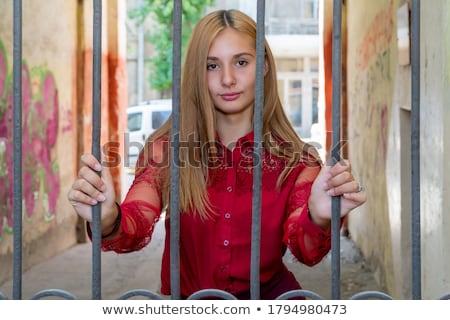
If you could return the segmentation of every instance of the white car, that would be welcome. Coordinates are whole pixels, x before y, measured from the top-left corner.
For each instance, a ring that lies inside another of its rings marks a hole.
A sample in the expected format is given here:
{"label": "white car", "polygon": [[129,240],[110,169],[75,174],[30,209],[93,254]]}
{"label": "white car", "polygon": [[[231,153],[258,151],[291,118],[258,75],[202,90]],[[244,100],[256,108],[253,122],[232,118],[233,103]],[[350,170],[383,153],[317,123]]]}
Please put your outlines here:
{"label": "white car", "polygon": [[126,156],[127,161],[124,166],[134,169],[134,168],[139,152],[143,149],[145,141],[149,135],[162,125],[169,117],[172,111],[172,99],[164,99],[162,100],[153,100],[141,103],[127,108],[127,114],[128,118],[127,129],[125,136],[125,149],[128,153]]}

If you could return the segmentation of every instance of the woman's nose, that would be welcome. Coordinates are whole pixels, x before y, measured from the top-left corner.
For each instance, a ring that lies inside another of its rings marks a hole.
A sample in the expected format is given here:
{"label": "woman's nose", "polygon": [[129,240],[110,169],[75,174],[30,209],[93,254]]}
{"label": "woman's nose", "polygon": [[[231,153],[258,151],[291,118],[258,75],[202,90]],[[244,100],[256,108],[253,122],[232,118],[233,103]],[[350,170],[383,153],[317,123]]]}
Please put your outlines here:
{"label": "woman's nose", "polygon": [[235,84],[236,82],[235,74],[233,68],[231,67],[227,67],[223,69],[222,77],[222,81],[223,85],[227,86],[231,86]]}

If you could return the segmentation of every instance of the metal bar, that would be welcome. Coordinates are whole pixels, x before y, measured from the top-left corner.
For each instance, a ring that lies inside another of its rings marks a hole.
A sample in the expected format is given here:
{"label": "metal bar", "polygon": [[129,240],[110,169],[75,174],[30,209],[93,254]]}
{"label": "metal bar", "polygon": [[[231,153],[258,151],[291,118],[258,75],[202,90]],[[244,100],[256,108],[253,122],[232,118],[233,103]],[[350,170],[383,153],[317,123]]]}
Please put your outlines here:
{"label": "metal bar", "polygon": [[[102,49],[101,45],[102,37],[102,0],[94,0],[93,5],[93,61],[92,106],[93,110],[92,119],[93,123],[92,132],[92,154],[101,162],[100,144],[101,132],[101,53]],[[93,230],[92,235],[92,266],[93,270],[92,275],[92,299],[101,299],[101,204],[99,203],[92,208],[92,226]]]}
{"label": "metal bar", "polygon": [[265,0],[258,0],[257,7],[256,57],[255,101],[254,108],[254,153],[253,191],[252,198],[252,225],[251,246],[250,295],[251,299],[255,300],[260,298],[260,251],[261,229],[261,196],[262,174],[262,130],[264,98],[264,81],[265,35],[264,31],[265,23]]}
{"label": "metal bar", "polygon": [[[144,63],[145,43],[144,30],[143,26],[143,22],[139,22],[138,28],[137,32],[138,34],[137,67],[137,103],[144,101]],[[143,0],[139,0],[139,8],[143,8],[144,4]]]}
{"label": "metal bar", "polygon": [[30,300],[37,300],[44,299],[48,297],[53,297],[51,298],[57,297],[68,300],[76,300],[77,298],[76,296],[71,293],[64,290],[56,289],[46,289],[41,291],[40,291],[32,296]]}
{"label": "metal bar", "polygon": [[182,24],[182,0],[174,0],[173,25],[173,62],[172,101],[173,105],[172,114],[172,127],[171,156],[171,175],[170,198],[170,265],[171,299],[180,299],[181,295],[180,290],[180,254],[179,250],[180,234],[179,189],[180,176],[179,171],[179,147],[180,143],[179,139],[180,117],[180,102],[181,80],[181,58]]}
{"label": "metal bar", "polygon": [[13,7],[13,82],[14,89],[13,112],[13,174],[14,178],[13,195],[13,206],[14,210],[13,217],[14,217],[13,230],[13,299],[20,300],[22,297],[22,0],[14,0]]}
{"label": "metal bar", "polygon": [[421,240],[420,217],[420,0],[413,0],[411,4],[411,72],[411,99],[412,103],[411,110],[411,172],[412,202],[412,299],[421,300]]}
{"label": "metal bar", "polygon": [[[334,0],[333,9],[333,15],[332,64],[332,138],[331,161],[330,165],[334,165],[341,160],[340,152],[341,150],[341,128],[340,124],[341,118],[341,71],[342,61],[341,53],[342,41],[341,33],[342,25],[342,0]],[[333,300],[340,300],[340,211],[340,197],[332,197],[332,202],[331,241],[332,281],[331,296]]]}

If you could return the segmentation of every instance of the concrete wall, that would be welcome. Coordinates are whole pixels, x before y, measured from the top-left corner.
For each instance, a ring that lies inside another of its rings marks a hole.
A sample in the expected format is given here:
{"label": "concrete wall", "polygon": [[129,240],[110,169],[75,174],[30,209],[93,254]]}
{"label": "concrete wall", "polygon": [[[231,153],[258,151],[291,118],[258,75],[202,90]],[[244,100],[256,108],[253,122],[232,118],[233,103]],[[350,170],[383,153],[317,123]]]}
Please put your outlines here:
{"label": "concrete wall", "polygon": [[422,176],[421,180],[422,196],[421,200],[422,218],[422,278],[424,285],[424,298],[434,298],[446,292],[450,292],[450,253],[448,249],[450,242],[450,167],[449,163],[450,149],[450,20],[450,0],[434,0],[422,6],[421,61],[422,68],[421,79],[422,83],[421,92],[421,118],[425,120],[421,125],[421,152],[422,156],[421,171]]}
{"label": "concrete wall", "polygon": [[[410,145],[411,67],[400,63],[398,56],[397,31],[397,9],[407,1],[397,0],[363,1],[348,0],[347,5],[348,30],[347,81],[348,94],[349,154],[356,175],[367,188],[368,201],[363,207],[351,214],[349,221],[349,229],[353,238],[359,245],[382,287],[396,298],[411,298],[411,224]],[[449,1],[434,0],[422,6],[421,15],[421,213],[422,251],[422,286],[424,298],[436,298],[450,291],[449,253],[444,249],[450,241],[448,203],[449,177],[448,157],[449,149],[449,130],[446,124],[450,121],[449,98],[449,21]]]}
{"label": "concrete wall", "polygon": [[349,223],[349,228],[354,239],[360,246],[373,269],[380,283],[388,288],[392,287],[392,271],[393,267],[391,234],[389,218],[386,172],[386,164],[388,137],[388,131],[392,106],[393,87],[396,47],[394,24],[394,6],[391,0],[379,1],[348,1],[347,7],[348,35],[347,77],[348,99],[349,156],[352,161],[355,175],[367,189],[368,200],[364,207],[352,214]]}
{"label": "concrete wall", "polygon": [[[90,150],[91,79],[92,49],[92,1],[27,0],[23,2],[22,44],[23,74],[23,208],[23,266],[24,270],[68,248],[84,238],[84,230],[77,231],[78,218],[65,197],[76,175],[80,154]],[[12,192],[14,183],[12,161],[12,133],[13,7],[13,0],[2,0],[0,4],[0,283],[12,277],[13,225],[13,207]],[[102,97],[102,123],[107,125],[102,127],[102,144],[112,140],[122,143],[125,117],[118,121],[119,115],[126,106],[126,85],[124,51],[124,28],[119,22],[124,19],[121,1],[104,1],[103,8],[104,35]],[[115,168],[117,184],[120,184],[120,165]]]}

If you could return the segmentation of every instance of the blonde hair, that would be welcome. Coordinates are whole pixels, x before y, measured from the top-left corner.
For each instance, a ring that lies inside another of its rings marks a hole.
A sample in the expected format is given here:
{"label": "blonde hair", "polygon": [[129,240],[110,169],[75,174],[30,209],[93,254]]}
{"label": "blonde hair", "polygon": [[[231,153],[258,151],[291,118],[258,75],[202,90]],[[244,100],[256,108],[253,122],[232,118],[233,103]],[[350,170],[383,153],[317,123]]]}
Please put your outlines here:
{"label": "blonde hair", "polygon": [[[180,185],[179,190],[180,208],[182,212],[194,212],[205,218],[212,214],[213,209],[208,199],[206,190],[208,183],[208,156],[214,153],[214,143],[216,139],[216,127],[215,108],[209,94],[206,73],[207,58],[210,47],[216,36],[225,28],[233,28],[255,39],[256,49],[256,24],[254,20],[240,11],[234,10],[220,10],[208,14],[199,21],[194,30],[187,48],[183,70],[181,88],[180,119],[180,163],[185,165],[180,165]],[[276,70],[274,58],[266,40],[265,43],[265,57],[268,69],[264,82],[263,135],[263,145],[265,150],[276,156],[286,159],[287,164],[278,181],[278,187],[282,184],[295,165],[304,159],[305,153],[305,143],[298,137],[285,113],[278,95]],[[170,139],[172,117],[148,138],[150,143],[159,139]],[[170,171],[167,167],[163,176],[162,186],[163,204],[168,205],[169,201]],[[319,159],[314,149],[308,148],[307,153],[312,156],[316,163]],[[164,150],[166,159],[170,156],[170,148]]]}

